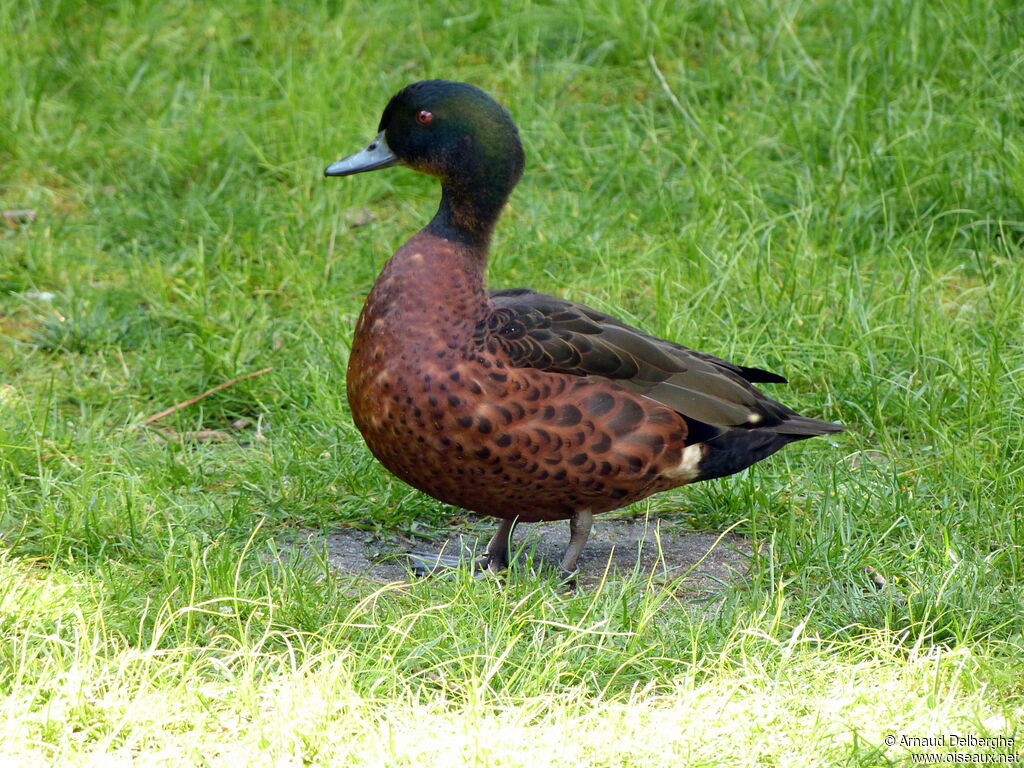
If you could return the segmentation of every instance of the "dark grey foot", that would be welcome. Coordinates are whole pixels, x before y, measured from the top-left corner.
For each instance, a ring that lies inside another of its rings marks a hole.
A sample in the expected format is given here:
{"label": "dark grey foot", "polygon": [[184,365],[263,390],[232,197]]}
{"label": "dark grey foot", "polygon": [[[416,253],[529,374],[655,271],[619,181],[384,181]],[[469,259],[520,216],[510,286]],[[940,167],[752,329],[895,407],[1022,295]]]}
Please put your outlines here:
{"label": "dark grey foot", "polygon": [[560,567],[558,570],[558,574],[559,580],[566,592],[574,592],[578,585],[578,580],[579,568],[569,571]]}
{"label": "dark grey foot", "polygon": [[509,550],[511,539],[517,523],[517,519],[507,520],[503,519],[489,541],[485,553],[477,559],[476,564],[478,569],[494,574],[500,573],[508,569],[509,561]]}
{"label": "dark grey foot", "polygon": [[488,572],[495,574],[505,571],[508,567],[508,562],[507,555],[497,554],[491,554],[486,552],[474,561],[474,569],[481,572]]}
{"label": "dark grey foot", "polygon": [[[508,555],[509,543],[516,524],[516,520],[502,520],[487,546],[486,551],[472,562],[473,575],[482,576],[487,573],[496,574],[508,569]],[[453,554],[412,551],[407,556],[413,573],[419,577],[444,575],[465,567],[466,561],[463,557]]]}
{"label": "dark grey foot", "polygon": [[[413,551],[406,555],[413,573],[418,577],[445,575],[465,568],[467,564],[465,558],[444,554]],[[486,573],[497,574],[507,569],[508,563],[504,558],[491,556],[485,553],[471,562],[471,568],[475,575],[480,576]]]}

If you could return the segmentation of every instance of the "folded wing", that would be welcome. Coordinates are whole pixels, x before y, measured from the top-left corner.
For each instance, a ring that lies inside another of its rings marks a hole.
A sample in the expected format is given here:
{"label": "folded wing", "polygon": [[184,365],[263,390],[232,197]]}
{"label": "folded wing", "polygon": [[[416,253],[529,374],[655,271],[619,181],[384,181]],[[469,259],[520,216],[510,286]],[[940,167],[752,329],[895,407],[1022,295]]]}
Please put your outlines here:
{"label": "folded wing", "polygon": [[493,312],[484,331],[488,341],[503,349],[513,365],[581,376],[600,376],[663,404],[687,418],[710,427],[768,430],[797,438],[841,431],[843,426],[804,417],[759,392],[751,383],[785,383],[785,378],[764,370],[736,365],[720,359],[644,333],[612,317],[581,304],[524,289],[492,291]]}

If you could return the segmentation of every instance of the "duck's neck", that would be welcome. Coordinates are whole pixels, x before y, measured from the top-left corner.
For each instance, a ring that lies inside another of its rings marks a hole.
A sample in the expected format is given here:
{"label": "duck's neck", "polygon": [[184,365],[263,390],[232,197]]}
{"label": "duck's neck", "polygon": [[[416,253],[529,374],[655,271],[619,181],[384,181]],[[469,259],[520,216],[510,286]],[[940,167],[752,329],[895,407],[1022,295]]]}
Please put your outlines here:
{"label": "duck's neck", "polygon": [[443,182],[440,206],[425,231],[453,242],[460,243],[485,253],[498,218],[511,190],[507,191],[484,188],[472,190],[466,189],[464,185],[453,182]]}
{"label": "duck's neck", "polygon": [[440,175],[442,194],[438,211],[428,226],[427,231],[438,236],[485,252],[496,223],[507,200],[522,175],[524,164],[523,148],[516,137],[515,140],[493,141],[474,140],[466,144],[463,160],[446,173]]}

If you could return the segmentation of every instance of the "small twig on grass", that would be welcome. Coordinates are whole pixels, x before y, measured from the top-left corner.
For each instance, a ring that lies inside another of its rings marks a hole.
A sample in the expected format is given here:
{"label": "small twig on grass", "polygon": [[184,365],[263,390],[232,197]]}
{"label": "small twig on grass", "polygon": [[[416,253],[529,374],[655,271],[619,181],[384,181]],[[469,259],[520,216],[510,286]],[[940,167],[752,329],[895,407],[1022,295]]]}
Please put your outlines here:
{"label": "small twig on grass", "polygon": [[167,416],[181,409],[191,405],[217,392],[233,386],[241,381],[265,374],[274,368],[271,366],[258,371],[248,373],[218,385],[194,397],[179,403],[160,412],[147,417],[141,424],[141,426],[146,426]]}
{"label": "small twig on grass", "polygon": [[18,209],[16,210],[4,210],[0,215],[7,221],[9,225],[13,227],[17,224],[22,223],[30,223],[35,221],[37,217],[37,212],[32,209]]}

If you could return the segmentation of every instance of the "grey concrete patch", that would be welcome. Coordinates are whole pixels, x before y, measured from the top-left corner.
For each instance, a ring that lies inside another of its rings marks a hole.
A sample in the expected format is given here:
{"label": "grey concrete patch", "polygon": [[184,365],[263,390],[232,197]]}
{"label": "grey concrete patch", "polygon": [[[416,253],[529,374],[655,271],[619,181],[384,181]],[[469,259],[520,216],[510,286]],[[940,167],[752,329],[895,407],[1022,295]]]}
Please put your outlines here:
{"label": "grey concrete patch", "polygon": [[[636,572],[643,578],[665,583],[684,577],[678,586],[681,591],[696,596],[720,593],[726,584],[742,579],[748,574],[753,547],[749,541],[737,535],[696,532],[666,521],[628,517],[601,516],[596,519],[591,535],[580,559],[578,580],[581,587],[596,585],[606,574],[613,580]],[[406,555],[410,552],[461,556],[467,565],[485,546],[490,533],[478,525],[470,529],[453,528],[446,538],[433,541],[399,543],[382,541],[370,533],[352,529],[304,530],[284,549],[300,557],[326,555],[329,566],[340,575],[357,575],[382,583],[414,579]],[[519,563],[555,570],[568,540],[568,522],[551,522],[518,526],[513,541],[513,550]]]}

